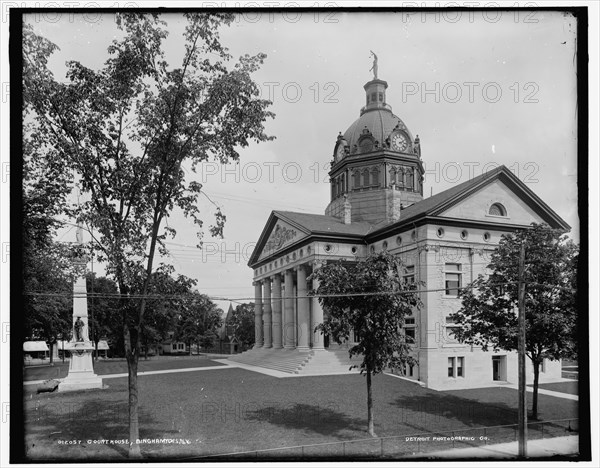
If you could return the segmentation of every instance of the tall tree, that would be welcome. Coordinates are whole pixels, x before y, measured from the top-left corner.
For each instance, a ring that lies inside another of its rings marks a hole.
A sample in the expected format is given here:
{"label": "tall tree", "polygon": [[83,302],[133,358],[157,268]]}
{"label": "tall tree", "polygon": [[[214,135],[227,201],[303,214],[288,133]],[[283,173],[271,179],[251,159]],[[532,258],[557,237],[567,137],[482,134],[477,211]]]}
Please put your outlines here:
{"label": "tall tree", "polygon": [[185,342],[188,346],[191,355],[192,343],[195,343],[199,348],[202,344],[202,338],[207,336],[212,337],[216,336],[216,329],[222,325],[222,312],[215,303],[212,302],[209,297],[194,291],[189,294],[183,306],[177,316],[175,335],[175,339]]}
{"label": "tall tree", "polygon": [[243,304],[239,304],[234,310],[228,327],[230,327],[231,333],[235,338],[242,348],[246,349],[251,347],[255,341],[255,326],[254,303],[245,303]]}
{"label": "tall tree", "polygon": [[[149,292],[152,298],[148,300],[145,316],[141,331],[141,341],[144,347],[146,359],[150,347],[167,339],[169,332],[173,331],[176,325],[179,311],[186,308],[191,294],[191,288],[198,282],[183,275],[174,276],[174,268],[170,266],[162,266],[153,273],[153,278]],[[142,287],[143,283],[138,285]]]}
{"label": "tall tree", "polygon": [[[48,340],[52,347],[58,338],[68,339],[71,327],[73,269],[69,261],[71,252],[68,245],[52,241],[59,223],[55,217],[63,211],[67,197],[72,188],[69,176],[60,160],[60,153],[45,146],[43,135],[38,132],[36,124],[31,118],[36,90],[34,84],[45,81],[49,74],[46,67],[48,58],[56,49],[55,45],[40,36],[27,35],[23,47],[24,59],[23,78],[24,87],[23,102],[24,133],[22,141],[23,157],[23,181],[22,190],[23,212],[22,238],[23,246],[23,271],[22,284],[24,293],[23,304],[26,337]],[[31,27],[26,27],[26,31],[31,31]],[[51,351],[50,360],[54,357]]]}
{"label": "tall tree", "polygon": [[485,352],[489,349],[513,351],[518,349],[518,318],[515,311],[518,304],[518,285],[520,280],[519,255],[521,245],[525,245],[526,259],[522,279],[525,283],[526,354],[532,362],[534,379],[532,410],[532,419],[538,419],[538,392],[540,367],[544,359],[555,360],[572,356],[577,343],[576,284],[578,247],[560,231],[544,225],[533,223],[531,228],[503,235],[488,267],[492,272],[487,278],[481,275],[461,292],[462,308],[451,316],[459,326],[454,333],[459,342],[480,346]]}
{"label": "tall tree", "polygon": [[115,282],[108,278],[104,277],[96,277],[95,273],[88,273],[86,276],[86,287],[88,294],[87,298],[89,319],[88,319],[90,339],[95,343],[96,358],[98,354],[98,346],[99,342],[102,337],[111,337],[114,342],[115,336],[119,329],[120,316],[118,308],[118,287]]}
{"label": "tall tree", "polygon": [[[227,13],[185,13],[187,24],[183,37],[183,59],[180,67],[170,68],[163,52],[163,42],[168,34],[159,14],[118,13],[117,24],[124,34],[108,47],[108,58],[101,70],[93,70],[76,61],[68,62],[67,83],[56,80],[35,54],[24,53],[25,69],[42,67],[43,71],[27,75],[23,86],[35,112],[39,146],[54,150],[61,157],[65,168],[72,170],[78,177],[82,192],[91,196],[75,210],[78,220],[93,228],[99,237],[94,245],[110,276],[114,278],[119,287],[125,350],[128,367],[130,457],[140,457],[137,372],[142,330],[157,253],[166,254],[165,237],[176,233],[164,221],[177,208],[198,226],[200,240],[202,223],[198,200],[203,186],[192,177],[198,164],[212,158],[224,163],[239,160],[238,148],[248,146],[250,140],[261,142],[271,139],[264,132],[264,121],[274,115],[266,110],[270,102],[259,98],[259,89],[250,76],[263,62],[266,55],[244,56],[233,66],[228,66],[231,57],[220,41],[219,29],[232,23],[235,15]],[[215,224],[209,228],[212,235],[221,236],[226,218],[217,207]],[[24,28],[24,41],[34,49],[41,40],[28,28]]]}
{"label": "tall tree", "polygon": [[[24,251],[23,273],[24,271],[23,285],[25,294],[23,304],[25,335],[31,339],[41,339],[49,343],[52,348],[59,338],[68,340],[72,325],[72,307],[73,277],[71,273],[68,257],[69,252],[66,246],[51,242],[41,244],[29,243]],[[53,359],[52,349],[50,355],[50,363]]]}
{"label": "tall tree", "polygon": [[406,365],[417,365],[416,361],[410,354],[411,350],[410,341],[403,332],[404,319],[422,305],[416,291],[418,283],[403,281],[403,266],[400,259],[386,252],[382,252],[355,263],[336,262],[327,264],[316,270],[312,276],[318,280],[319,287],[310,294],[317,295],[327,314],[323,323],[315,328],[328,335],[339,344],[348,340],[352,330],[358,333],[360,341],[349,349],[350,356],[358,355],[363,359],[359,367],[361,374],[366,374],[368,419],[368,433],[375,438],[372,390],[372,376],[388,368],[402,368]]}

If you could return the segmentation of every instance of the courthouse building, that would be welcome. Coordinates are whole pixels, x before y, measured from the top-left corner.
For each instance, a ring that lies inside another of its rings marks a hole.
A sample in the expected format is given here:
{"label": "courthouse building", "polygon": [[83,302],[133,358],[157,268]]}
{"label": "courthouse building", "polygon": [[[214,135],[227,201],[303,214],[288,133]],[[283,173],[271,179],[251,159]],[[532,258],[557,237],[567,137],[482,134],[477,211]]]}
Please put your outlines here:
{"label": "courthouse building", "polygon": [[[502,166],[430,197],[423,197],[424,168],[420,140],[392,110],[386,99],[387,82],[376,78],[364,85],[365,101],[358,118],[335,141],[333,151],[324,148],[323,159],[332,157],[330,201],[322,215],[273,210],[268,219],[249,262],[254,274],[256,341],[254,349],[229,359],[246,364],[302,374],[322,374],[346,372],[350,363],[360,362],[356,357],[349,361],[347,349],[358,336],[352,335],[350,343],[340,346],[314,330],[326,314],[317,299],[306,294],[318,285],[306,278],[325,261],[353,261],[384,250],[401,257],[405,265],[405,279],[423,282],[422,308],[406,319],[404,333],[414,339],[413,352],[419,365],[400,371],[407,377],[435,389],[465,388],[492,385],[498,382],[517,382],[517,355],[513,352],[484,352],[479,348],[458,343],[452,333],[454,324],[448,316],[462,306],[456,289],[468,284],[481,273],[485,274],[490,255],[503,235],[536,222],[567,230],[569,226],[507,168]],[[540,381],[561,377],[560,362],[547,361],[542,366]]]}

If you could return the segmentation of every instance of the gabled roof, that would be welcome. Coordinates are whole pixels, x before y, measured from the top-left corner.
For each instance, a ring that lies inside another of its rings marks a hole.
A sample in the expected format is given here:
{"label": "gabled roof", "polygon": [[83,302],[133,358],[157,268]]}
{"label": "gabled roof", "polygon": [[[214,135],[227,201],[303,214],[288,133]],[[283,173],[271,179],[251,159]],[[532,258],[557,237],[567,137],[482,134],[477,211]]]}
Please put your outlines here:
{"label": "gabled roof", "polygon": [[506,167],[503,165],[497,168],[416,203],[402,210],[399,222],[380,227],[373,235],[377,235],[383,231],[393,230],[406,224],[412,223],[421,218],[438,215],[447,209],[493,181],[499,180],[508,186],[529,206],[553,227],[566,230],[570,229],[569,225]]}
{"label": "gabled roof", "polygon": [[411,224],[420,219],[437,216],[455,204],[494,181],[499,180],[505,184],[519,196],[524,202],[553,228],[569,230],[570,226],[504,165],[407,207],[401,211],[400,220],[394,223],[384,223],[372,224],[364,222],[354,222],[350,224],[345,224],[339,219],[331,216],[284,211],[273,211],[270,216],[248,263],[252,267],[257,261],[273,228],[279,219],[284,221],[305,234],[299,241],[290,243],[286,248],[306,240],[308,237],[331,236],[344,237],[350,240],[363,239],[367,240]]}
{"label": "gabled roof", "polygon": [[271,232],[278,220],[282,220],[295,228],[305,235],[297,242],[289,244],[291,246],[306,239],[307,236],[340,236],[352,239],[362,238],[375,229],[374,226],[365,222],[356,222],[348,224],[344,224],[340,219],[331,216],[314,214],[283,211],[272,211],[248,263],[249,266],[255,265],[268,239]]}
{"label": "gabled roof", "polygon": [[278,217],[303,230],[309,234],[336,234],[359,235],[366,235],[374,228],[371,224],[364,222],[354,222],[350,224],[345,224],[338,218],[325,215],[303,213],[284,211],[274,211],[273,213]]}

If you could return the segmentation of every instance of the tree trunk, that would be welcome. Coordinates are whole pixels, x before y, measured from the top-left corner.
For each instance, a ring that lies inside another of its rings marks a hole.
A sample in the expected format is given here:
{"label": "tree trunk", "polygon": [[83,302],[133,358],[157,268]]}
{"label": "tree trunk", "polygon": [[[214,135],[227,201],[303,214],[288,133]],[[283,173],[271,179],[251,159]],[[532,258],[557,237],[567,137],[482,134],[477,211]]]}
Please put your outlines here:
{"label": "tree trunk", "polygon": [[538,397],[539,375],[539,369],[540,363],[537,359],[533,363],[534,380],[533,387],[532,411],[531,419],[538,420]]}
{"label": "tree trunk", "polygon": [[95,349],[94,358],[94,362],[96,362],[98,358],[98,348],[99,340],[94,339],[95,345]]}
{"label": "tree trunk", "polygon": [[367,395],[368,417],[368,433],[373,437],[377,437],[374,430],[373,409],[372,389],[371,376],[371,372],[370,368],[367,368],[366,381],[367,379]]}
{"label": "tree trunk", "polygon": [[129,458],[141,458],[140,446],[137,442],[139,438],[139,424],[138,401],[138,382],[137,378],[138,360],[139,356],[138,336],[132,340],[130,328],[124,323],[124,332],[126,357],[128,366],[128,387],[129,399],[128,403],[129,417]]}
{"label": "tree trunk", "polygon": [[53,365],[53,362],[54,346],[58,344],[57,343],[56,341],[52,342],[51,341],[50,348],[50,352],[49,361],[50,365]]}

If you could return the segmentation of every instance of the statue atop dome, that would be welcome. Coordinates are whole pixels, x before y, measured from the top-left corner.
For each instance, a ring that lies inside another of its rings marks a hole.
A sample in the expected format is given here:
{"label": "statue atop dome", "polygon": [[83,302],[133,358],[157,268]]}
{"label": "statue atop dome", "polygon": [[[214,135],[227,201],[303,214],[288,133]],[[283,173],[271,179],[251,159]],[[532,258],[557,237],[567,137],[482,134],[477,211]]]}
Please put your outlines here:
{"label": "statue atop dome", "polygon": [[370,70],[368,71],[373,71],[374,79],[376,80],[378,79],[377,75],[378,71],[378,58],[376,54],[371,50],[371,55],[369,56],[373,56],[373,64]]}

